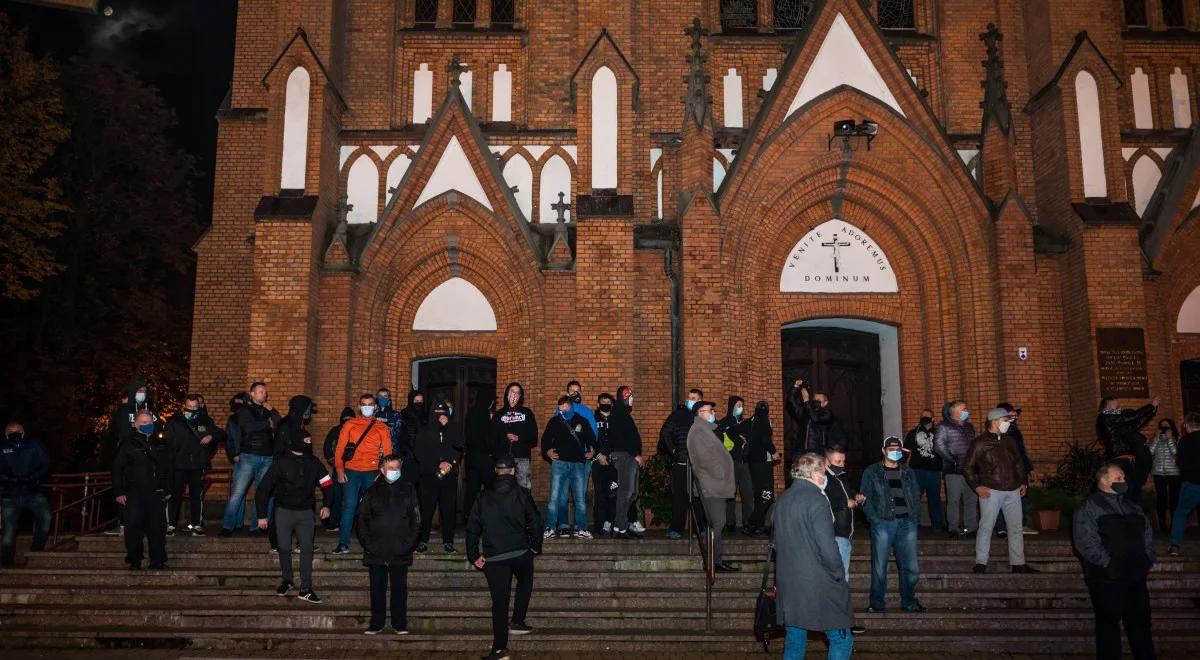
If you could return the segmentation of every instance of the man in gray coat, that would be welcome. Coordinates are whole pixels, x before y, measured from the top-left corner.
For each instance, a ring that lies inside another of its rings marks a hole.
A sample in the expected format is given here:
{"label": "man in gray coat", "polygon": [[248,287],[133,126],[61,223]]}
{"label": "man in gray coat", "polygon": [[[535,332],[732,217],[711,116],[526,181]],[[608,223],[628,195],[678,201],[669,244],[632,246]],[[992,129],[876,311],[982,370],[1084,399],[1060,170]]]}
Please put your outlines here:
{"label": "man in gray coat", "polygon": [[823,456],[808,452],[797,459],[791,470],[792,484],[778,500],[773,511],[773,541],[776,549],[777,623],[787,629],[784,660],[804,660],[808,630],[823,631],[829,643],[828,660],[845,660],[851,658],[853,637],[850,629],[854,620],[849,589],[835,534],[830,503],[824,492],[828,479]]}
{"label": "man in gray coat", "polygon": [[741,569],[722,560],[722,534],[726,521],[725,501],[734,496],[735,488],[734,465],[730,455],[714,431],[716,425],[715,404],[709,401],[698,401],[693,408],[695,417],[686,441],[692,477],[689,489],[692,498],[700,500],[708,526],[714,534],[714,564],[717,572],[735,572]]}

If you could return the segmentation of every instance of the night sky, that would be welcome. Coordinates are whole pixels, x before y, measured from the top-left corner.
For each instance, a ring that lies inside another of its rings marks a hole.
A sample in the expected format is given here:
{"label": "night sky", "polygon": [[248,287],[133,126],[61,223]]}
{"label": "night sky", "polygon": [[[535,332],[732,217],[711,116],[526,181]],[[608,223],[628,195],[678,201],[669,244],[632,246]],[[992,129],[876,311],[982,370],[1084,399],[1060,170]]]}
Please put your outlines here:
{"label": "night sky", "polygon": [[5,1],[0,6],[12,18],[14,25],[28,29],[30,48],[38,53],[51,53],[61,63],[77,55],[127,68],[160,90],[167,106],[175,111],[179,125],[172,137],[181,148],[194,155],[201,173],[194,195],[200,206],[199,221],[207,226],[210,216],[216,133],[215,112],[228,89],[232,68],[237,0],[114,0],[100,3],[100,8],[112,7],[111,17]]}

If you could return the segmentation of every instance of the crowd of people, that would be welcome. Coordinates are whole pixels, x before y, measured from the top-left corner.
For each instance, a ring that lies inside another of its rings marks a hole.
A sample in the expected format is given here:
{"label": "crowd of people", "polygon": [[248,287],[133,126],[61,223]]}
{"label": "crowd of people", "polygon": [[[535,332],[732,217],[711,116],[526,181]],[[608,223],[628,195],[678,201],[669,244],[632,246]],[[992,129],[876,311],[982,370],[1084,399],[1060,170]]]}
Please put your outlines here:
{"label": "crowd of people", "polygon": [[[166,537],[180,532],[204,536],[203,495],[212,454],[223,445],[233,467],[219,536],[264,533],[281,564],[280,597],[296,590],[292,554],[300,555],[298,599],[321,604],[311,579],[317,519],[339,536],[333,554],[347,554],[356,535],[368,570],[372,612],[367,634],[382,633],[389,609],[394,633],[407,633],[407,572],[415,554],[427,553],[436,512],[444,554],[454,554],[462,475],[467,561],[485,573],[493,600],[494,638],[492,658],[506,657],[507,635],[530,633],[525,618],[533,583],[533,560],[545,540],[602,536],[636,541],[644,534],[637,503],[646,455],[633,411],[634,391],[625,385],[597,397],[595,409],[584,404],[580,382],[569,382],[544,426],[539,427],[519,382],[507,385],[500,399],[468,411],[464,434],[452,423],[454,401],[432,400],[416,389],[398,411],[387,387],[364,395],[342,411],[316,457],[309,424],[317,409],[311,397],[293,396],[282,416],[270,402],[265,382],[231,398],[228,420],[221,426],[210,415],[202,395],[189,394],[177,414],[159,416],[144,381],[133,382],[111,420],[116,440],[112,449],[113,489],[130,570],[140,570],[148,547],[149,569],[167,568]],[[901,611],[920,614],[918,532],[925,500],[930,526],[957,538],[974,538],[974,573],[988,572],[993,532],[1007,537],[1008,565],[1014,574],[1039,572],[1024,560],[1024,536],[1030,535],[1027,495],[1034,471],[1019,424],[1021,410],[1004,402],[987,411],[977,433],[964,400],[946,402],[939,423],[928,408],[904,436],[883,438],[879,456],[854,481],[846,467],[847,437],[826,396],[798,379],[785,399],[790,431],[786,494],[774,502],[775,463],[783,462],[765,400],[750,408],[741,396],[728,396],[723,417],[699,389],[691,389],[660,427],[656,453],[670,466],[672,513],[667,538],[682,539],[692,514],[699,528],[712,531],[712,563],[718,573],[740,570],[723,556],[724,535],[773,536],[778,556],[779,618],[788,628],[787,657],[802,657],[808,630],[825,632],[832,657],[847,657],[857,632],[847,596],[856,511],[868,522],[871,553],[869,612],[884,612],[890,557],[896,559]],[[1144,575],[1154,561],[1151,527],[1141,508],[1142,485],[1154,477],[1159,527],[1171,531],[1170,554],[1178,556],[1187,515],[1200,504],[1200,415],[1187,415],[1182,438],[1168,418],[1149,441],[1139,430],[1156,417],[1158,400],[1136,410],[1123,410],[1115,399],[1104,399],[1096,428],[1107,461],[1096,477],[1096,491],[1075,516],[1073,529],[1099,626],[1123,620],[1133,647],[1152,653]],[[34,550],[45,546],[50,510],[37,485],[50,471],[45,448],[10,422],[0,449],[5,526],[2,563],[9,564],[21,514],[35,517]],[[543,518],[531,495],[534,451],[549,464],[549,497]],[[247,527],[244,504],[252,483],[254,513]],[[811,587],[816,578],[832,582],[825,594]],[[187,524],[176,529],[188,493]],[[517,598],[510,617],[508,605],[515,580]],[[593,486],[591,523],[588,516],[588,482]]]}

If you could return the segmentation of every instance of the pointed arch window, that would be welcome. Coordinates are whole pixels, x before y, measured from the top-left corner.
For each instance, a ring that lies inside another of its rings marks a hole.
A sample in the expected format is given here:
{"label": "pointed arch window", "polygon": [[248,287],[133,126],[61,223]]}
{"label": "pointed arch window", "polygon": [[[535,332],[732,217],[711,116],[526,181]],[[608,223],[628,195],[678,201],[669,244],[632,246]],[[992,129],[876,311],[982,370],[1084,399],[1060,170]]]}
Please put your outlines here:
{"label": "pointed arch window", "polygon": [[885,29],[915,29],[915,19],[914,0],[878,0],[877,7],[877,21],[880,28]]}
{"label": "pointed arch window", "polygon": [[310,75],[304,67],[296,67],[289,75],[286,82],[283,121],[283,139],[282,144],[280,189],[305,189],[308,142],[310,90]]}
{"label": "pointed arch window", "polygon": [[438,6],[438,0],[415,0],[414,15],[414,22],[417,27],[426,28],[433,28],[437,22]]}
{"label": "pointed arch window", "polygon": [[776,0],[774,4],[774,26],[777,31],[786,31],[802,29],[805,25],[813,7],[811,0]]}

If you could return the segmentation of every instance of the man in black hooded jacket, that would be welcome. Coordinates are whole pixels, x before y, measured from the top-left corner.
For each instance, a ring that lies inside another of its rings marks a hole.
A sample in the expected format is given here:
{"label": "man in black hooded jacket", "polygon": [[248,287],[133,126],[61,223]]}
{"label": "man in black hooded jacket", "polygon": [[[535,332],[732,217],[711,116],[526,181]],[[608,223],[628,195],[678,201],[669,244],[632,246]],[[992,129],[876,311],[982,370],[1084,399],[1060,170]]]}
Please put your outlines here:
{"label": "man in black hooded jacket", "polygon": [[[742,523],[743,532],[748,534],[750,518],[752,514],[755,500],[749,467],[745,460],[746,449],[750,427],[750,420],[744,416],[745,402],[741,397],[734,395],[728,398],[726,416],[719,420],[714,432],[729,452],[734,464],[734,475],[737,495],[741,497]],[[726,531],[731,532],[736,530],[736,496],[726,501]]]}
{"label": "man in black hooded jacket", "polygon": [[[274,460],[287,456],[289,452],[299,450],[312,454],[311,433],[306,429],[316,408],[311,398],[303,395],[297,395],[288,400],[288,414],[280,420],[274,436]],[[279,530],[272,515],[268,528],[268,537],[271,550],[277,550],[279,546],[277,534]],[[287,541],[290,537],[286,533],[283,540]],[[269,510],[273,510],[274,504],[269,504]],[[328,516],[321,520],[329,520]]]}
{"label": "man in black hooded jacket", "polygon": [[[356,416],[353,407],[345,406],[339,416],[339,423],[328,431],[322,447],[322,452],[326,465],[334,465],[334,455],[343,424]],[[331,489],[331,511],[341,512],[344,486],[335,479]],[[327,531],[334,531],[338,529],[340,516],[331,516],[322,523]]]}
{"label": "man in black hooded jacket", "polygon": [[156,432],[155,418],[151,412],[144,410],[137,413],[132,424],[133,432],[121,443],[113,463],[113,492],[116,502],[125,508],[124,538],[126,549],[126,561],[132,570],[140,570],[143,557],[143,538],[149,547],[150,569],[166,569],[166,518],[165,503],[171,496],[173,476],[169,461],[165,461],[165,443],[157,443],[152,439]]}
{"label": "man in black hooded jacket", "polygon": [[430,415],[424,393],[416,389],[408,391],[407,404],[400,412],[403,446],[396,448],[402,457],[406,451],[410,453],[414,451],[417,436],[424,428],[430,424]]}
{"label": "man in black hooded jacket", "polygon": [[525,395],[521,383],[513,382],[507,386],[499,409],[492,419],[492,455],[496,457],[511,456],[515,461],[517,482],[527,490],[531,489],[531,449],[538,444],[539,430],[533,412],[524,405]]}
{"label": "man in black hooded jacket", "polygon": [[745,460],[750,471],[755,499],[754,508],[747,526],[750,534],[761,535],[765,533],[764,526],[768,510],[774,502],[774,463],[779,461],[781,456],[773,441],[773,429],[769,416],[769,407],[767,401],[758,401],[750,421],[748,437],[745,453]]}
{"label": "man in black hooded jacket", "polygon": [[104,466],[111,463],[121,442],[136,434],[133,428],[136,414],[143,411],[148,412],[156,426],[155,432],[162,429],[161,421],[156,409],[145,378],[139,375],[134,377],[126,388],[122,401],[110,417],[110,428],[115,434],[108,437],[108,443],[103,446],[99,460]]}
{"label": "man in black hooded jacket", "polygon": [[1148,404],[1137,409],[1121,409],[1119,399],[1107,397],[1102,400],[1096,423],[1097,434],[1105,450],[1105,459],[1120,466],[1129,486],[1124,496],[1141,507],[1143,487],[1150,473],[1153,459],[1140,429],[1155,417],[1160,399],[1155,398]]}
{"label": "man in black hooded jacket", "polygon": [[632,388],[622,384],[617,390],[617,397],[608,420],[607,444],[611,452],[609,457],[614,468],[617,482],[617,497],[614,507],[616,519],[613,523],[613,537],[621,539],[641,539],[644,527],[636,524],[641,516],[636,513],[634,504],[640,494],[640,471],[645,461],[642,452],[642,439],[632,415],[634,396]]}
{"label": "man in black hooded jacket", "polygon": [[689,485],[687,436],[695,419],[693,408],[696,403],[703,399],[703,391],[694,388],[689,390],[686,399],[668,417],[661,428],[657,447],[659,455],[669,461],[671,473],[672,515],[667,538],[673,540],[681,539],[687,523],[687,514],[689,502]]}
{"label": "man in black hooded jacket", "polygon": [[454,542],[457,505],[458,467],[466,440],[453,428],[449,426],[450,406],[440,402],[432,408],[433,421],[418,433],[415,442],[414,452],[420,484],[419,497],[421,505],[421,523],[418,552],[426,552],[430,535],[434,510],[438,509],[444,551],[448,554],[456,553]]}
{"label": "man in black hooded jacket", "polygon": [[165,433],[168,449],[172,457],[173,481],[174,488],[171,494],[169,525],[175,525],[178,520],[182,501],[184,486],[187,485],[190,510],[188,530],[193,536],[204,536],[202,513],[205,474],[217,442],[218,429],[212,419],[201,411],[199,397],[195,394],[187,394],[181,412],[171,417],[166,424]]}

